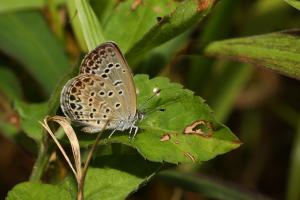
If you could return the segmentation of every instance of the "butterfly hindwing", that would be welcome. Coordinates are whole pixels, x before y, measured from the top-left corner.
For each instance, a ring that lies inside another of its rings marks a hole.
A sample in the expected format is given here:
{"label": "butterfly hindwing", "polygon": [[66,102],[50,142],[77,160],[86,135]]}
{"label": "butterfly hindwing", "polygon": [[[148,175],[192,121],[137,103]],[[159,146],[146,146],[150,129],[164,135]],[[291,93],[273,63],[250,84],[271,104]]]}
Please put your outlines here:
{"label": "butterfly hindwing", "polygon": [[72,121],[82,126],[90,127],[90,130],[95,130],[90,132],[97,132],[103,129],[106,124],[106,129],[113,129],[116,125],[115,121],[119,119],[115,116],[119,116],[121,112],[120,98],[116,97],[112,97],[112,93],[116,93],[99,75],[92,75],[80,74],[67,82],[63,89],[61,97],[61,101],[62,109],[65,115],[69,117]]}

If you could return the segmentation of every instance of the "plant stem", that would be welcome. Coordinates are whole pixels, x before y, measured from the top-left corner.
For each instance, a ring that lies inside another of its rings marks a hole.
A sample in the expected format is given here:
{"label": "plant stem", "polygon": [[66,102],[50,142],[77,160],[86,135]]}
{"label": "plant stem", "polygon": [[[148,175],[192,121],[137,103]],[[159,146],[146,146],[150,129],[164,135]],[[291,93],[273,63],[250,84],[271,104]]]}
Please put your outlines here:
{"label": "plant stem", "polygon": [[40,144],[39,149],[38,156],[33,167],[33,169],[29,179],[29,181],[34,182],[39,182],[42,177],[44,171],[48,163],[50,156],[49,149],[48,136],[44,135],[41,143]]}
{"label": "plant stem", "polygon": [[98,144],[100,140],[100,135],[101,137],[102,132],[101,132],[97,134],[96,140],[88,154],[87,159],[84,165],[82,172],[82,176],[80,180],[78,181],[78,185],[77,200],[84,200],[83,192],[84,184],[85,179],[89,164],[91,160],[92,156],[95,151]]}

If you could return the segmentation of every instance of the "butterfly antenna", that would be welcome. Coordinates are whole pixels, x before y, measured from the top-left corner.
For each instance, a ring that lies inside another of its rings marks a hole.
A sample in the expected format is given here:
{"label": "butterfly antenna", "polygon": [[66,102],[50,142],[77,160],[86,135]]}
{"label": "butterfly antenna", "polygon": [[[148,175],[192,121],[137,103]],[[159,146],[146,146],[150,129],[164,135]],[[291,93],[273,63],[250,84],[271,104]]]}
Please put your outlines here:
{"label": "butterfly antenna", "polygon": [[141,106],[139,110],[141,111],[148,105],[151,100],[152,99],[156,96],[160,96],[159,95],[161,91],[161,89],[156,87],[153,89],[153,95],[150,96]]}

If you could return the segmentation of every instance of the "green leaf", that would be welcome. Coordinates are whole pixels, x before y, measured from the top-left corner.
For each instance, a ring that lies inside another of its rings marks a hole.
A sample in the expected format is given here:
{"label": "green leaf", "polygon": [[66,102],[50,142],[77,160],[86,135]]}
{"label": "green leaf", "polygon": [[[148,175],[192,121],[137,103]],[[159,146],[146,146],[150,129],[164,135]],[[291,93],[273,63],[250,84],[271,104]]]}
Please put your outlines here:
{"label": "green leaf", "polygon": [[[139,131],[133,140],[128,139],[128,130],[125,134],[115,133],[108,142],[125,144],[137,149],[141,155],[150,161],[176,163],[187,163],[205,161],[211,159],[220,154],[225,153],[241,145],[237,137],[233,135],[229,129],[216,121],[211,111],[201,98],[193,95],[191,91],[183,89],[181,85],[174,83],[170,83],[167,78],[156,78],[149,80],[147,76],[143,75],[138,75],[134,78],[138,93],[138,107],[140,111],[145,112],[144,119],[138,123]],[[202,131],[202,133],[191,132],[185,134],[184,130],[195,122],[203,123],[200,127],[196,127],[194,130]],[[160,88],[161,92],[158,96],[154,96],[151,100],[146,100],[153,96],[153,88]],[[82,145],[86,145],[92,143],[91,138],[86,137],[81,140]]]}
{"label": "green leaf", "polygon": [[29,182],[25,182],[15,186],[12,190],[8,193],[7,200],[14,200],[18,199],[27,200],[33,200],[37,199],[40,200],[48,200],[57,199],[66,200],[70,200],[74,199],[68,191],[64,188],[59,185],[55,185],[36,183]]}
{"label": "green leaf", "polygon": [[[1,0],[0,3],[0,13],[5,12],[10,12],[22,10],[31,9],[41,8],[45,6],[46,1],[44,0],[25,0],[27,1],[21,0]],[[55,4],[60,4],[64,3],[65,0],[54,0]]]}
{"label": "green leaf", "polygon": [[24,102],[19,101],[15,101],[14,105],[21,118],[21,127],[26,134],[31,138],[35,140],[37,143],[41,140],[42,136],[42,126],[37,122],[42,120],[46,115],[48,110],[48,103],[32,104],[28,104]]}
{"label": "green leaf", "polygon": [[88,1],[84,0],[75,0],[75,6],[78,12],[78,16],[85,41],[87,45],[89,51],[90,51],[97,47],[97,46],[105,41],[105,38],[103,33],[102,28],[97,18]]}
{"label": "green leaf", "polygon": [[[84,192],[85,200],[123,200],[131,193],[137,190],[141,184],[149,180],[158,169],[161,164],[153,163],[147,161],[137,154],[129,154],[115,155],[109,154],[111,155],[100,156],[96,158],[91,167],[89,167],[86,178]],[[12,199],[16,199],[17,196],[22,196],[22,200],[33,199],[43,199],[44,197],[43,193],[47,190],[48,199],[75,199],[77,190],[77,187],[75,179],[68,177],[62,184],[54,185],[31,183],[23,183],[16,186],[8,195],[8,200]],[[37,195],[41,195],[41,198],[34,198],[39,196]],[[58,196],[52,196],[52,195],[57,193]]]}
{"label": "green leaf", "polygon": [[11,101],[15,99],[20,99],[22,96],[22,92],[21,87],[14,73],[10,70],[6,68],[0,67],[0,93],[2,93]]}
{"label": "green leaf", "polygon": [[33,12],[23,12],[1,15],[0,20],[0,50],[16,60],[25,67],[42,86],[45,90],[45,94],[50,94],[60,78],[65,74],[69,67],[69,63],[62,46],[50,31],[41,13],[31,11]]}
{"label": "green leaf", "polygon": [[285,75],[298,79],[300,78],[300,49],[299,30],[290,30],[286,31],[268,34],[250,37],[232,39],[214,42],[209,45],[205,50],[205,54],[209,55],[221,57],[226,57],[232,59],[250,63],[268,68]]}
{"label": "green leaf", "polygon": [[[196,24],[208,14],[217,1],[211,0],[202,0],[198,1],[192,0],[187,0],[179,4],[175,10],[167,15],[163,16],[150,30],[143,34],[141,38],[136,38],[136,42],[132,42],[132,46],[126,51],[126,57],[129,63],[133,63],[137,59],[148,51],[175,37],[184,32]],[[137,36],[141,34],[138,31]]]}
{"label": "green leaf", "polygon": [[21,0],[2,0],[0,3],[0,13],[2,12],[15,11],[25,9],[41,8],[44,4],[44,0],[29,0],[25,1]]}
{"label": "green leaf", "polygon": [[283,0],[294,7],[299,10],[300,10],[300,1],[298,0]]}
{"label": "green leaf", "polygon": [[[128,1],[117,2],[110,1],[110,3],[104,3],[97,1],[91,1],[95,7],[93,7],[103,25],[105,33],[109,40],[117,41],[118,45],[123,52],[125,52],[131,47],[153,26],[158,23],[156,17],[160,17],[166,15],[172,11],[178,3],[173,1],[163,0],[150,0],[135,5],[136,2]],[[127,30],[125,31],[117,31],[119,30]]]}
{"label": "green leaf", "polygon": [[300,77],[300,47],[299,30],[290,30],[286,31],[268,34],[250,37],[232,39],[214,42],[208,45],[208,46],[205,50],[206,55],[229,58],[233,60],[237,60],[250,63],[268,68],[288,76],[299,79]]}
{"label": "green leaf", "polygon": [[98,157],[94,163],[93,161],[93,167],[90,167],[88,171],[86,180],[84,194],[85,192],[85,199],[90,200],[102,199],[119,200],[125,199],[129,194],[138,189],[141,184],[149,180],[156,171],[157,171],[160,164],[154,163],[147,161],[137,154],[124,154],[120,155],[110,155]]}

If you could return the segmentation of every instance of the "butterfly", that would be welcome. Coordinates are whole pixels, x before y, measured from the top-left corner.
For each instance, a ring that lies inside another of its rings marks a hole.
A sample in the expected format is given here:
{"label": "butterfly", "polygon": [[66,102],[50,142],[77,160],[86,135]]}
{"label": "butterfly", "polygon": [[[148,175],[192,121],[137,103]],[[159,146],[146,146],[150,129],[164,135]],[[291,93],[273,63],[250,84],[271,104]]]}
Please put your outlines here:
{"label": "butterfly", "polygon": [[112,42],[107,42],[100,45],[86,55],[81,63],[79,75],[69,80],[62,89],[60,101],[62,111],[72,122],[82,127],[82,132],[94,133],[106,130],[112,130],[110,137],[116,130],[123,131],[130,128],[130,134],[134,129],[134,138],[139,128],[135,125],[138,120],[143,118],[143,114],[137,111],[137,96],[132,74],[130,69],[123,55],[117,45]]}

